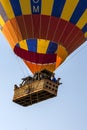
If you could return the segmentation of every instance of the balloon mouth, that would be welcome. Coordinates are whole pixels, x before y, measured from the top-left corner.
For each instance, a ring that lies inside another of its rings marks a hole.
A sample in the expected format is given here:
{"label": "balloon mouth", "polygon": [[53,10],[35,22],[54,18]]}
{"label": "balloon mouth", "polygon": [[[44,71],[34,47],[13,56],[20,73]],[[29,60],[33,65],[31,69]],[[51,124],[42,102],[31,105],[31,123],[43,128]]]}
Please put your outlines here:
{"label": "balloon mouth", "polygon": [[50,66],[54,66],[58,67],[66,58],[68,55],[68,53],[66,49],[60,44],[52,42],[48,40],[40,39],[26,39],[28,40],[24,40],[16,44],[15,49],[14,47],[14,51],[16,54],[17,55],[22,58],[27,65],[30,66],[30,63],[36,66],[36,64],[41,66],[42,65],[47,67],[46,65]]}
{"label": "balloon mouth", "polygon": [[24,40],[16,44],[15,49],[14,47],[14,52],[23,59],[27,61],[29,61],[35,63],[42,64],[55,63],[56,61],[56,55],[57,55],[56,53],[58,48],[58,44],[55,43],[50,41],[51,40],[37,39],[26,39],[28,40]]}
{"label": "balloon mouth", "polygon": [[27,51],[34,52],[42,54],[55,54],[58,48],[58,43],[53,42],[49,40],[43,39],[38,39],[34,38],[36,39],[31,38],[29,39],[23,40],[16,44],[16,46],[20,48],[21,49],[23,49]]}

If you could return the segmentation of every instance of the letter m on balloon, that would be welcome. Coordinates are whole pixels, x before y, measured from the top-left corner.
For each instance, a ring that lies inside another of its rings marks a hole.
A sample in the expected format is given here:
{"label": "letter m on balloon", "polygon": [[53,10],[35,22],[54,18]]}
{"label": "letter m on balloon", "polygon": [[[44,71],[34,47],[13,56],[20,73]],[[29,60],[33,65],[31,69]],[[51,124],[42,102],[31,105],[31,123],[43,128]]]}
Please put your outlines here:
{"label": "letter m on balloon", "polygon": [[39,13],[39,6],[33,6],[33,13]]}

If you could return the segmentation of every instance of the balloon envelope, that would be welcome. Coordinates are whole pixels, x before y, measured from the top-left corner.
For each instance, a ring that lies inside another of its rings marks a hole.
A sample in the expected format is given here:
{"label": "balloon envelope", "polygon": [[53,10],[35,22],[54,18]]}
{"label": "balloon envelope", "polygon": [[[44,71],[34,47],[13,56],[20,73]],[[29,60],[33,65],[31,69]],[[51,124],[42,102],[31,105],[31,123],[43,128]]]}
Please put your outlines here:
{"label": "balloon envelope", "polygon": [[67,56],[73,52],[76,49],[84,42],[86,41],[87,37],[87,0],[0,0],[0,28],[3,34],[4,34],[12,48],[15,53],[22,58],[25,63],[33,73],[40,70],[45,68],[51,71],[53,71],[65,60]]}

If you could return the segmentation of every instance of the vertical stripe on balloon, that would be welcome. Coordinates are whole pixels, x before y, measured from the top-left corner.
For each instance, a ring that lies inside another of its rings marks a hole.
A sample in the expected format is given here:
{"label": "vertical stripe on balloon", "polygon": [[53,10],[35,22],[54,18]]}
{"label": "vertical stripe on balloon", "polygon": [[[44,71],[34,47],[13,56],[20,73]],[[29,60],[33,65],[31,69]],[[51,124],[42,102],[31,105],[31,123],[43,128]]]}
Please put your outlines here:
{"label": "vertical stripe on balloon", "polygon": [[77,5],[79,1],[80,0],[66,0],[63,10],[61,16],[62,19],[69,21]]}
{"label": "vertical stripe on balloon", "polygon": [[23,15],[30,14],[31,14],[31,7],[30,0],[20,0],[20,4],[22,12]]}
{"label": "vertical stripe on balloon", "polygon": [[84,27],[87,22],[87,9],[86,9],[80,18],[76,25],[81,29]]}
{"label": "vertical stripe on balloon", "polygon": [[19,0],[10,0],[10,2],[12,6],[15,16],[19,16],[22,15],[21,9],[20,5]]}
{"label": "vertical stripe on balloon", "polygon": [[65,3],[65,0],[54,0],[54,3],[52,13],[51,15],[56,17],[60,17]]}
{"label": "vertical stripe on balloon", "polygon": [[40,14],[41,12],[41,0],[31,0],[31,8],[32,14]]}
{"label": "vertical stripe on balloon", "polygon": [[87,0],[79,0],[79,2],[70,20],[70,22],[73,22],[71,23],[76,24],[79,20],[81,16],[82,16],[84,12],[87,8]]}
{"label": "vertical stripe on balloon", "polygon": [[49,40],[37,39],[37,53],[41,53],[46,54],[47,49],[49,45],[50,40],[49,42]]}
{"label": "vertical stripe on balloon", "polygon": [[37,40],[35,39],[31,39],[27,40],[27,42],[28,50],[32,52],[37,52]]}
{"label": "vertical stripe on balloon", "polygon": [[51,15],[53,6],[54,0],[42,0],[42,1],[41,14],[44,15]]}
{"label": "vertical stripe on balloon", "polygon": [[10,0],[2,0],[0,1],[9,19],[10,19],[14,17],[14,13],[11,5]]}

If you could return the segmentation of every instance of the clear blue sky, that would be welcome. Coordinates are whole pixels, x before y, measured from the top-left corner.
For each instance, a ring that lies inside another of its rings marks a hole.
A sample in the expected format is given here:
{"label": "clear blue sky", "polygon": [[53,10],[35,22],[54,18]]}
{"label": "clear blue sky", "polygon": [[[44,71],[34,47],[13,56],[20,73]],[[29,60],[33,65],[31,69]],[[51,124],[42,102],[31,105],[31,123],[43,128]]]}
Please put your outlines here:
{"label": "clear blue sky", "polygon": [[32,107],[23,107],[16,104],[12,102],[14,85],[15,83],[18,84],[21,82],[21,78],[28,75],[29,74],[31,74],[26,67],[19,58],[18,59],[12,51],[8,43],[2,34],[0,34],[0,130],[87,130],[87,42],[86,42],[67,59],[64,64],[59,67],[60,68],[55,71],[57,77],[61,77],[62,79],[63,84],[59,88],[58,96],[55,98],[47,100],[31,106]]}

